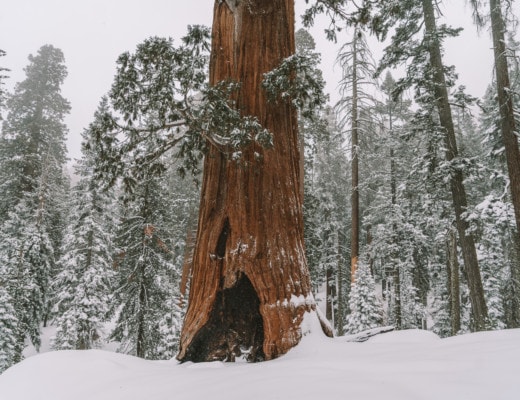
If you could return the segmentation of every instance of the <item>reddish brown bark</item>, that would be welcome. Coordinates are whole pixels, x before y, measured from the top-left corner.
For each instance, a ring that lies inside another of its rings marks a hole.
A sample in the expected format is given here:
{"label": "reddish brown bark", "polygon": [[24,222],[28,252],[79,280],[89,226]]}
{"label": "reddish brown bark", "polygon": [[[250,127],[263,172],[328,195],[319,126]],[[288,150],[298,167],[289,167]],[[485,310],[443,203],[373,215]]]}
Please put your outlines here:
{"label": "reddish brown bark", "polygon": [[252,361],[270,359],[285,353],[299,342],[302,334],[300,327],[305,311],[314,307],[304,250],[300,160],[296,110],[288,103],[269,104],[261,85],[263,74],[278,66],[281,60],[294,53],[294,0],[289,0],[215,0],[210,78],[212,84],[228,79],[242,83],[236,102],[244,115],[253,115],[273,133],[274,147],[266,150],[257,145],[245,149],[240,163],[231,160],[215,148],[211,148],[205,159],[199,219],[191,269],[192,273],[187,314],[181,335],[178,360],[185,361],[232,360],[246,349]]}

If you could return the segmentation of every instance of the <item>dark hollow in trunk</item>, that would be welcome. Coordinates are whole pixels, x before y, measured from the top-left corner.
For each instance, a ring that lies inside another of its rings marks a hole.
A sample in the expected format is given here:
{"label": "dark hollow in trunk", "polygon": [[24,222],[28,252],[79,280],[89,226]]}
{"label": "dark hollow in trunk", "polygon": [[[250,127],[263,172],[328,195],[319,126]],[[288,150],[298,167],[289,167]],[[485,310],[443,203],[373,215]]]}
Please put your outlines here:
{"label": "dark hollow in trunk", "polygon": [[208,321],[195,337],[185,357],[185,361],[201,362],[214,360],[225,361],[235,361],[235,358],[243,355],[247,361],[261,361],[265,358],[262,348],[264,338],[263,331],[263,323],[259,308],[260,302],[250,281],[247,276],[243,275],[232,288],[220,290],[217,294],[215,302]]}

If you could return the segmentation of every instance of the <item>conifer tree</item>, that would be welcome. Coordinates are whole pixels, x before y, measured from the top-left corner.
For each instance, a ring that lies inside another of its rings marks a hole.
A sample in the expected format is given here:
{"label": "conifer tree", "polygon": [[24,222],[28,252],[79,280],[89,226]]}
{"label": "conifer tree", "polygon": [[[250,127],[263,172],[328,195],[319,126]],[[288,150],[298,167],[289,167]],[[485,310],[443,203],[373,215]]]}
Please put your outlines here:
{"label": "conifer tree", "polygon": [[112,244],[115,227],[114,202],[109,191],[103,191],[94,177],[94,171],[97,151],[94,133],[100,124],[107,107],[107,100],[103,99],[94,117],[94,122],[83,132],[82,157],[77,163],[76,172],[80,179],[71,194],[71,210],[61,258],[58,262],[59,273],[53,282],[55,324],[57,329],[53,342],[54,349],[88,349],[98,347],[103,337],[102,327],[107,315],[112,291],[110,284],[113,273],[112,264],[113,245]]}
{"label": "conifer tree", "polygon": [[[468,207],[468,203],[460,154],[458,150],[448,90],[454,81],[453,71],[442,63],[442,42],[445,37],[456,35],[459,30],[437,25],[434,6],[432,0],[424,0],[420,3],[407,2],[404,7],[393,8],[391,4],[381,2],[377,3],[378,16],[373,19],[379,23],[379,31],[383,38],[390,28],[398,24],[390,46],[386,48],[384,57],[379,67],[380,71],[387,67],[400,64],[408,60],[414,60],[407,67],[407,76],[399,81],[398,86],[401,90],[414,85],[416,92],[416,100],[436,116],[431,122],[438,127],[445,153],[445,165],[450,167],[445,171],[449,177],[449,183],[452,201],[464,262],[464,267],[467,274],[475,330],[482,330],[486,328],[487,309],[484,296],[481,275],[479,268],[474,237],[469,229],[469,224],[465,217]],[[419,27],[424,24],[424,37],[418,39],[417,34],[422,31]],[[402,52],[403,45],[412,50]]]}
{"label": "conifer tree", "polygon": [[48,195],[45,191],[61,173],[61,168],[66,159],[66,151],[65,142],[67,131],[63,121],[70,108],[68,101],[61,96],[60,88],[67,74],[63,53],[49,44],[39,48],[37,56],[29,55],[29,65],[25,69],[26,79],[15,86],[14,92],[7,102],[8,115],[4,123],[1,141],[2,147],[2,180],[1,187],[4,194],[0,210],[0,215],[4,217],[13,206],[28,193],[36,193],[38,189],[43,196],[32,199],[37,202],[33,207],[44,206]]}
{"label": "conifer tree", "polygon": [[55,195],[67,181],[63,176],[62,168],[65,161],[65,136],[67,131],[62,119],[71,107],[60,93],[60,87],[67,74],[63,54],[59,49],[47,45],[40,48],[36,56],[29,56],[29,64],[26,69],[26,79],[16,85],[14,93],[7,101],[8,112],[0,139],[0,187],[2,194],[0,201],[0,219],[2,223],[0,230],[0,256],[4,263],[3,271],[9,278],[7,287],[18,319],[16,361],[20,360],[26,336],[38,349],[40,325],[45,322],[49,309],[49,280],[55,268],[56,243],[60,241],[59,237],[61,232],[57,224],[61,217],[57,211]]}
{"label": "conifer tree", "polygon": [[110,337],[120,343],[119,351],[149,359],[162,359],[171,357],[177,351],[181,315],[179,290],[180,265],[175,263],[175,237],[172,233],[172,198],[164,175],[155,175],[149,171],[143,170],[134,190],[125,194],[123,198],[121,222],[118,228],[116,243],[116,263],[115,290],[111,308],[116,317],[116,325]]}
{"label": "conifer tree", "polygon": [[498,121],[507,169],[510,182],[509,190],[511,195],[511,199],[514,209],[518,235],[520,236],[520,151],[518,137],[518,123],[517,118],[519,106],[518,100],[514,98],[518,94],[514,91],[515,75],[514,47],[508,47],[508,33],[515,31],[516,21],[511,21],[511,17],[515,18],[510,9],[512,5],[510,2],[501,0],[488,0],[489,10],[487,19],[482,13],[482,8],[487,3],[471,0],[476,24],[481,28],[485,25],[485,21],[489,19],[493,46],[495,81],[494,83],[498,105],[497,110],[500,116]]}
{"label": "conifer tree", "polygon": [[344,321],[344,303],[344,288],[346,283],[350,282],[345,273],[341,268],[344,264],[345,250],[345,235],[348,212],[346,208],[348,203],[347,180],[348,163],[343,146],[344,140],[333,112],[329,109],[324,116],[326,123],[328,134],[318,139],[315,145],[316,151],[314,160],[313,195],[316,201],[316,205],[313,211],[315,239],[313,245],[317,265],[311,267],[311,271],[317,268],[313,277],[315,284],[325,283],[326,305],[326,317],[340,330]]}
{"label": "conifer tree", "polygon": [[345,130],[350,131],[351,151],[351,191],[351,281],[353,281],[357,265],[357,261],[360,254],[360,235],[361,223],[360,198],[360,174],[359,170],[360,158],[364,151],[361,145],[364,135],[368,136],[368,124],[362,121],[364,112],[373,101],[368,93],[367,86],[373,84],[372,78],[375,68],[365,35],[359,28],[355,28],[352,41],[342,46],[338,56],[338,61],[343,69],[343,75],[340,85],[342,99],[338,102],[337,107],[341,116],[341,122]]}
{"label": "conifer tree", "polygon": [[355,274],[355,278],[350,293],[349,304],[350,312],[347,317],[345,329],[346,333],[353,334],[369,329],[381,326],[383,318],[383,310],[381,302],[376,295],[375,282],[370,272],[370,268],[366,262],[360,262]]}
{"label": "conifer tree", "polygon": [[[517,236],[517,229],[510,224],[514,219],[514,211],[513,204],[509,195],[509,189],[513,183],[510,181],[507,166],[507,159],[501,129],[503,120],[498,101],[496,82],[493,82],[488,88],[481,104],[482,109],[479,128],[482,146],[481,151],[481,158],[488,176],[489,186],[481,189],[484,199],[476,208],[480,223],[485,246],[483,250],[490,255],[487,259],[493,261],[493,269],[489,272],[494,276],[502,276],[502,294],[504,302],[504,321],[508,327],[520,327],[520,269],[518,247],[520,240]],[[512,64],[510,69],[511,85],[511,98],[514,104],[520,104],[519,85],[520,70],[517,62]],[[517,51],[520,47],[519,43],[510,38],[507,43],[507,48],[512,52]],[[520,119],[516,113],[515,125],[520,127]]]}

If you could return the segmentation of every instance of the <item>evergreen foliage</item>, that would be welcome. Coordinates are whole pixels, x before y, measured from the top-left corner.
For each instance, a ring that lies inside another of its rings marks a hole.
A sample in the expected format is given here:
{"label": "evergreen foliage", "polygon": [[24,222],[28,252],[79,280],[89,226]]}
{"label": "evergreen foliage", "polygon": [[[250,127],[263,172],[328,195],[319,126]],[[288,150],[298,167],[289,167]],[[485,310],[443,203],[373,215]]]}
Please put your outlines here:
{"label": "evergreen foliage", "polygon": [[0,140],[0,188],[2,195],[0,201],[0,258],[3,264],[0,279],[4,283],[17,319],[15,355],[10,360],[20,361],[26,338],[30,338],[36,349],[40,344],[40,326],[46,322],[49,312],[49,282],[56,269],[55,262],[62,233],[63,205],[57,204],[65,192],[68,182],[62,171],[66,159],[65,138],[67,130],[62,120],[70,109],[68,102],[60,95],[60,87],[67,74],[62,51],[46,44],[38,50],[37,56],[29,56],[29,63],[25,70],[27,78],[16,85],[13,95],[8,98],[7,105],[8,114],[4,122]]}
{"label": "evergreen foliage", "polygon": [[375,282],[370,272],[370,268],[366,262],[360,262],[355,274],[355,279],[350,292],[349,303],[350,312],[346,320],[345,333],[354,334],[369,329],[381,326],[383,319],[383,310],[381,302],[376,295]]}
{"label": "evergreen foliage", "polygon": [[116,325],[111,335],[112,339],[120,342],[119,351],[150,359],[161,359],[170,357],[176,350],[181,314],[179,307],[180,298],[176,284],[179,280],[179,266],[174,264],[172,236],[170,229],[170,204],[164,179],[160,177],[151,177],[144,175],[133,193],[126,198],[121,223],[119,227],[116,242],[117,249],[116,264],[117,271],[114,297],[111,308],[116,317]]}
{"label": "evergreen foliage", "polygon": [[[5,282],[0,282],[0,374],[6,369],[18,361],[19,355],[17,335],[18,331],[18,319],[13,305],[13,301],[9,293],[6,289]],[[2,276],[5,278],[6,274],[2,272]]]}
{"label": "evergreen foliage", "polygon": [[95,120],[83,134],[82,151],[82,158],[78,163],[76,170],[80,180],[74,188],[71,195],[70,215],[61,258],[58,262],[59,273],[53,282],[55,324],[57,328],[56,335],[53,340],[53,349],[88,349],[98,347],[103,340],[103,324],[106,320],[112,292],[111,281],[113,274],[112,263],[113,246],[112,244],[115,228],[114,202],[109,191],[103,191],[95,180],[93,173],[96,157],[96,146],[93,134],[106,108],[106,99],[104,99],[95,115]]}

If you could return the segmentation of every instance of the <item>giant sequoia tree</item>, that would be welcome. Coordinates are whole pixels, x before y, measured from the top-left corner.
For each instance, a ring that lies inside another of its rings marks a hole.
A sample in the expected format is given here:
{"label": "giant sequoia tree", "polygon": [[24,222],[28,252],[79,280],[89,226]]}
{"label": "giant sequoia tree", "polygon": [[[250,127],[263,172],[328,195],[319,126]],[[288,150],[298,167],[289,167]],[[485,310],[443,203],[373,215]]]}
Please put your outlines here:
{"label": "giant sequoia tree", "polygon": [[[138,46],[135,54],[125,53],[119,57],[116,78],[109,95],[110,105],[96,134],[100,150],[97,173],[99,178],[112,185],[121,176],[125,187],[130,193],[138,188],[140,171],[149,171],[151,176],[162,173],[167,167],[162,156],[171,151],[183,160],[180,172],[198,171],[201,155],[205,156],[199,220],[192,258],[188,257],[182,279],[190,277],[189,304],[180,341],[178,358],[183,361],[232,360],[241,354],[253,361],[273,358],[286,352],[300,341],[303,315],[314,307],[303,243],[301,172],[296,108],[311,119],[314,107],[323,103],[323,80],[315,73],[316,59],[304,54],[295,56],[294,21],[294,2],[290,0],[262,1],[216,1],[210,58],[208,54],[210,33],[205,27],[192,26],[180,46],[174,48],[172,40],[151,38]],[[205,73],[209,58],[209,83]]]}
{"label": "giant sequoia tree", "polygon": [[188,308],[182,333],[178,358],[183,361],[232,360],[245,351],[249,360],[271,359],[286,352],[299,342],[302,334],[300,327],[304,315],[313,305],[303,242],[301,179],[296,110],[290,102],[269,102],[262,86],[263,74],[279,66],[282,61],[294,53],[294,0],[249,1],[215,1],[214,12],[212,54],[210,62],[210,84],[232,79],[241,85],[236,97],[236,103],[242,114],[255,116],[272,133],[274,146],[270,148],[253,145],[244,150],[239,165],[214,146],[206,156],[197,236],[191,268],[192,274]]}

